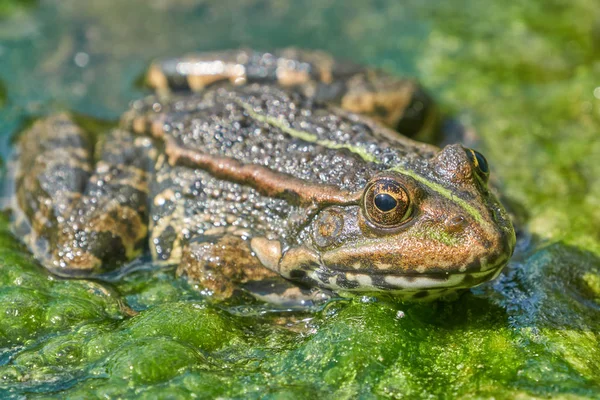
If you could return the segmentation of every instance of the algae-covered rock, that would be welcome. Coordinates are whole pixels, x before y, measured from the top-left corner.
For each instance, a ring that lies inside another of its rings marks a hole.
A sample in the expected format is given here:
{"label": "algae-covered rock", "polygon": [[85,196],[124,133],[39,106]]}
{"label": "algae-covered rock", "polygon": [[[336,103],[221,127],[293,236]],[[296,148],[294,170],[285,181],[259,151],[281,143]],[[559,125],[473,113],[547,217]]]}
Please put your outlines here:
{"label": "algae-covered rock", "polygon": [[[2,135],[30,116],[67,108],[116,120],[128,101],[144,94],[132,84],[151,58],[202,50],[250,45],[263,48],[291,45],[326,49],[337,55],[417,75],[439,102],[440,108],[476,134],[471,138],[489,160],[494,180],[521,220],[519,246],[511,263],[497,280],[472,290],[449,302],[401,304],[388,297],[337,300],[312,313],[275,312],[256,303],[221,303],[205,298],[170,269],[142,268],[112,281],[66,280],[48,275],[9,231],[7,217],[0,217],[0,398],[58,398],[271,398],[276,399],[343,398],[600,398],[600,80],[600,8],[595,0],[478,1],[474,0],[430,1],[259,1],[255,0],[208,2],[197,0],[149,2],[145,0],[90,2],[67,0],[28,8],[13,1],[0,5],[0,17],[8,23],[0,28],[0,74],[10,88],[10,101],[0,111]],[[20,17],[28,20],[27,30],[13,29]]]}

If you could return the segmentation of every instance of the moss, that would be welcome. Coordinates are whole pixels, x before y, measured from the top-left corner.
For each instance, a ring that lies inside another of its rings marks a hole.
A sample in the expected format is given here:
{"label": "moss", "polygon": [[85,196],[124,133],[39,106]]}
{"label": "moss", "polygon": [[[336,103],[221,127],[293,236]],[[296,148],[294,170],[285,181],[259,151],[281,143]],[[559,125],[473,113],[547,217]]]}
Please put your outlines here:
{"label": "moss", "polygon": [[107,368],[111,379],[125,380],[134,385],[152,384],[166,381],[182,373],[196,365],[206,364],[206,360],[198,351],[187,345],[182,344],[172,339],[160,337],[152,340],[146,339],[132,341],[123,346],[110,357]]}

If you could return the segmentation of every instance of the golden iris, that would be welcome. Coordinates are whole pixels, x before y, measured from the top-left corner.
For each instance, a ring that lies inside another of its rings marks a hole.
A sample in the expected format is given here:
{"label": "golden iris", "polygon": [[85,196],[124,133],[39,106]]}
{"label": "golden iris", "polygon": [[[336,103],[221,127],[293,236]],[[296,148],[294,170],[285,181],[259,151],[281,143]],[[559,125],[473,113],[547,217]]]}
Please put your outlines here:
{"label": "golden iris", "polygon": [[363,197],[363,204],[365,213],[369,221],[376,225],[383,227],[392,227],[403,223],[410,215],[410,201],[409,196],[405,188],[398,182],[388,177],[383,177],[374,180],[368,184]]}

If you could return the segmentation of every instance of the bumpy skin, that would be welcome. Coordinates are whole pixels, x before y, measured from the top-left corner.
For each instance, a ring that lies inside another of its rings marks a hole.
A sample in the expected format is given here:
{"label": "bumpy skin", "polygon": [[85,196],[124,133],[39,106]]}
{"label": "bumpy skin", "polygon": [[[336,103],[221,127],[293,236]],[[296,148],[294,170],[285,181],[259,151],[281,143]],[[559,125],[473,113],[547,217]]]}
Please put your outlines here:
{"label": "bumpy skin", "polygon": [[69,116],[62,114],[37,122],[23,136],[20,142],[20,152],[16,183],[17,217],[16,222],[17,232],[22,236],[45,266],[55,273],[73,275],[87,275],[91,272],[100,272],[105,265],[111,265],[136,257],[147,234],[148,211],[147,207],[148,179],[153,164],[151,156],[152,142],[149,138],[136,137],[130,132],[120,129],[109,132],[97,146],[98,152],[95,162],[91,137],[72,122]]}
{"label": "bumpy skin", "polygon": [[[143,222],[148,214],[150,251],[157,262],[179,265],[179,272],[201,281],[213,292],[231,292],[231,281],[255,284],[279,275],[303,285],[343,291],[391,291],[409,298],[433,298],[453,290],[470,287],[497,276],[514,250],[514,231],[505,211],[487,187],[487,165],[479,155],[457,144],[441,149],[405,138],[371,120],[318,101],[295,90],[290,91],[271,84],[236,85],[215,83],[197,93],[152,97],[135,102],[122,119],[121,128],[110,133],[99,148],[102,155],[91,177],[90,144],[83,133],[62,117],[55,117],[70,131],[75,143],[64,146],[51,132],[59,132],[52,118],[34,126],[22,139],[17,200],[31,228],[26,240],[51,271],[65,275],[84,270],[93,271],[131,259],[140,249],[146,232]],[[79,159],[85,159],[86,168],[79,168]],[[57,149],[66,154],[52,156]]]}

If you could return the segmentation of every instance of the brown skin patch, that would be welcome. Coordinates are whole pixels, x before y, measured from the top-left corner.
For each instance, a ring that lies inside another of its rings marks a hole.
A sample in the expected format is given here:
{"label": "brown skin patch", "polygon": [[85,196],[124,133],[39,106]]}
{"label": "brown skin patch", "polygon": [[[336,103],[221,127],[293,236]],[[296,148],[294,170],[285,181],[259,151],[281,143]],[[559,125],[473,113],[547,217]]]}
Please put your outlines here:
{"label": "brown skin patch", "polygon": [[376,70],[366,70],[365,72],[357,74],[347,81],[348,90],[342,98],[340,104],[342,108],[352,112],[368,116],[391,127],[396,127],[404,114],[405,110],[410,103],[412,96],[416,89],[414,82],[409,80],[396,78]]}
{"label": "brown skin patch", "polygon": [[358,204],[363,192],[350,192],[341,190],[334,185],[312,184],[306,181],[259,165],[245,164],[232,158],[214,156],[195,150],[181,147],[173,137],[167,136],[163,129],[164,125],[159,117],[155,120],[142,116],[129,113],[124,115],[122,122],[125,126],[131,126],[136,134],[148,134],[165,142],[165,151],[171,165],[184,165],[202,169],[210,173],[217,178],[249,186],[266,196],[284,199],[292,204],[307,206],[314,204],[333,205],[339,205]]}
{"label": "brown skin patch", "polygon": [[371,93],[357,93],[349,92],[342,97],[341,107],[351,112],[362,114],[370,117],[391,127],[396,126],[404,114],[404,110],[408,104],[409,100],[407,93],[401,92]]}
{"label": "brown skin patch", "polygon": [[220,299],[229,298],[238,286],[246,282],[279,276],[273,272],[263,267],[258,258],[253,255],[248,242],[239,237],[231,235],[226,235],[213,241],[205,242],[192,242],[185,247],[182,260],[177,269],[177,275],[186,276],[189,280],[197,282],[202,286],[212,292],[214,296]]}
{"label": "brown skin patch", "polygon": [[278,83],[283,86],[290,87],[303,84],[307,82],[311,79],[310,75],[306,72],[280,67],[277,70],[277,77]]}
{"label": "brown skin patch", "polygon": [[314,184],[308,183],[304,180],[257,165],[244,164],[232,158],[217,157],[189,149],[182,148],[176,144],[174,138],[168,137],[166,141],[166,151],[173,165],[179,162],[205,170],[215,177],[249,186],[266,196],[285,199],[293,204],[308,205],[316,203],[326,205],[343,205],[356,204],[360,198],[361,192],[353,193],[341,190],[332,185]]}

